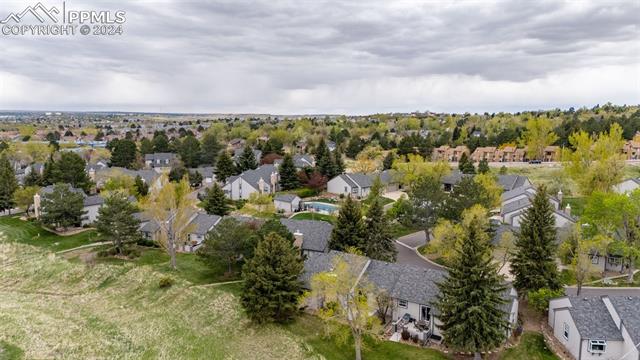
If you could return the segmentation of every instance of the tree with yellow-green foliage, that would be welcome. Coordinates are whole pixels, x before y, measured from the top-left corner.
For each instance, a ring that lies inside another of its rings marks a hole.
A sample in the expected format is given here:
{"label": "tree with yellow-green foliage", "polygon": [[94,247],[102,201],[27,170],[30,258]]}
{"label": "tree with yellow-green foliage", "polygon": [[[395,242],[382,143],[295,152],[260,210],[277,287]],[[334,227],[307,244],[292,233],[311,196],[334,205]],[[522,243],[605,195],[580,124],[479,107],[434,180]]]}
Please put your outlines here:
{"label": "tree with yellow-green foliage", "polygon": [[398,181],[404,185],[410,186],[417,180],[422,177],[428,176],[438,181],[451,172],[449,165],[445,162],[428,162],[421,156],[417,154],[408,154],[408,155],[394,161],[392,168],[397,171]]}
{"label": "tree with yellow-green foliage", "polygon": [[553,130],[553,126],[550,120],[544,117],[530,117],[527,122],[525,131],[520,141],[522,146],[526,147],[528,156],[531,159],[542,160],[544,153],[544,149],[555,142],[558,138]]}
{"label": "tree with yellow-green foliage", "polygon": [[562,155],[564,170],[578,186],[580,193],[587,196],[595,191],[611,191],[612,187],[621,181],[624,175],[625,160],[621,152],[624,142],[622,135],[622,128],[617,124],[612,124],[608,133],[604,132],[596,135],[591,135],[583,131],[572,134],[568,139],[573,149],[565,149]]}

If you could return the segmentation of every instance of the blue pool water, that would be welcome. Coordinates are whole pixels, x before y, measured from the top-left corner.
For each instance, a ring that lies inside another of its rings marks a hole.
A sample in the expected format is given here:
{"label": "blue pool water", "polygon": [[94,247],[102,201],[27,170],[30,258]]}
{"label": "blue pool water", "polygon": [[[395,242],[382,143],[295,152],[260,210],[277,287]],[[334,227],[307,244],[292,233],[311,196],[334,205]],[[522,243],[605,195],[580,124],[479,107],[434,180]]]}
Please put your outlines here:
{"label": "blue pool water", "polygon": [[320,213],[327,214],[331,214],[337,211],[339,207],[337,205],[321,202],[305,202],[303,205],[304,210],[310,211],[314,211]]}

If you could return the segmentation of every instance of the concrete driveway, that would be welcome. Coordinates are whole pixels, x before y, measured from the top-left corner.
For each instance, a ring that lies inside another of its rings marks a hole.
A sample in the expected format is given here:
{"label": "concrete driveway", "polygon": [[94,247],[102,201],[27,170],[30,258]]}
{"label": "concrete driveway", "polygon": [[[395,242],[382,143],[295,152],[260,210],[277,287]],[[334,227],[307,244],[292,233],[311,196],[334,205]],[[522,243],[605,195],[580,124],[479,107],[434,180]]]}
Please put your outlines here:
{"label": "concrete driveway", "polygon": [[426,244],[426,235],[424,231],[420,231],[414,233],[403,236],[397,239],[397,241],[402,243],[403,244],[413,248],[416,248]]}

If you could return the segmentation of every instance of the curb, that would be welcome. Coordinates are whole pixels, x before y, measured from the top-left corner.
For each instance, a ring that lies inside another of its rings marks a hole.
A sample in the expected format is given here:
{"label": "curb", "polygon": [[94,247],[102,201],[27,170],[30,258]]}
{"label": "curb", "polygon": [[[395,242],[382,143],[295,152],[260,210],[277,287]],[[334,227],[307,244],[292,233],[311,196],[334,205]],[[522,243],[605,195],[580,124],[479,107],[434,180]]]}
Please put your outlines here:
{"label": "curb", "polygon": [[417,249],[403,243],[397,240],[395,240],[395,242],[404,247],[413,250],[417,256],[418,256],[425,261],[438,268],[444,270],[448,270],[448,268],[440,264],[436,263],[431,260],[430,260],[421,254],[419,252]]}

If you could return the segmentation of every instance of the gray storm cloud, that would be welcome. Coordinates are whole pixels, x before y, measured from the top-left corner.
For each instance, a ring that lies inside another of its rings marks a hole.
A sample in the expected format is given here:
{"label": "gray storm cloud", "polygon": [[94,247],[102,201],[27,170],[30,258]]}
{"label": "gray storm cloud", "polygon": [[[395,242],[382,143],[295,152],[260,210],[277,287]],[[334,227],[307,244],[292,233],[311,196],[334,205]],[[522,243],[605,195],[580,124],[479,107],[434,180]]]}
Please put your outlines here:
{"label": "gray storm cloud", "polygon": [[[196,2],[72,2],[72,6],[90,10],[125,9],[127,18],[122,36],[52,37],[1,36],[0,77],[0,109],[108,110],[186,112],[265,112],[283,114],[316,113],[363,113],[422,110],[447,111],[499,111],[592,105],[609,101],[620,104],[640,103],[640,2],[553,1],[531,2],[342,2],[316,1]],[[26,7],[26,2],[4,2],[0,15]]]}

